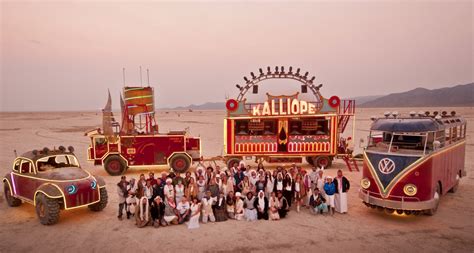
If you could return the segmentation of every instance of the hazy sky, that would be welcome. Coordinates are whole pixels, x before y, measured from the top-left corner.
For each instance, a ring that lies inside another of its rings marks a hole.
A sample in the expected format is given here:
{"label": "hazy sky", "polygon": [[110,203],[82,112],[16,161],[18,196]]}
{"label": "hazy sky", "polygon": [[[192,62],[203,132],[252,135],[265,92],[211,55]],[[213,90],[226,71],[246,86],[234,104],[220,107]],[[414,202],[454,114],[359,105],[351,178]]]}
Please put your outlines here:
{"label": "hazy sky", "polygon": [[[420,87],[433,88],[473,82],[473,1],[425,2],[403,1],[349,1],[307,2],[303,3],[283,2],[183,2],[176,3],[156,2],[129,3],[125,2],[60,2],[5,2],[1,2],[1,71],[0,110],[96,110],[105,104],[107,89],[111,90],[116,107],[122,83],[122,68],[126,67],[126,81],[128,85],[140,85],[138,66],[150,69],[150,80],[155,89],[157,107],[165,107],[223,101],[226,95],[237,97],[236,83],[243,83],[242,77],[261,67],[280,65],[299,67],[316,77],[316,83],[324,83],[322,94],[328,97],[335,94],[342,97],[385,94]],[[296,90],[300,87],[289,81],[287,87]],[[287,92],[279,85],[280,90],[273,90],[272,94]]]}

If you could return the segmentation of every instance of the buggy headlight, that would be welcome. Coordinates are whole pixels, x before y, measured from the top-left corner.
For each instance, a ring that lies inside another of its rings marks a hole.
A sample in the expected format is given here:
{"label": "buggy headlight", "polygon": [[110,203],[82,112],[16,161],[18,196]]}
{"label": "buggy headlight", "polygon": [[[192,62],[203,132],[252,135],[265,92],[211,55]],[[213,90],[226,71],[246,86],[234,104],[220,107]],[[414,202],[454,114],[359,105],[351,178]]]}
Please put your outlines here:
{"label": "buggy headlight", "polygon": [[96,189],[97,186],[97,182],[95,181],[91,181],[91,187],[92,189]]}
{"label": "buggy headlight", "polygon": [[412,196],[416,195],[417,191],[417,187],[415,185],[411,184],[406,184],[408,185],[405,185],[403,189],[404,193],[408,196]]}
{"label": "buggy headlight", "polygon": [[74,185],[71,185],[67,186],[66,190],[69,195],[75,194],[77,191],[77,187]]}
{"label": "buggy headlight", "polygon": [[367,178],[363,178],[360,182],[361,187],[364,189],[368,189],[370,186],[370,180]]}

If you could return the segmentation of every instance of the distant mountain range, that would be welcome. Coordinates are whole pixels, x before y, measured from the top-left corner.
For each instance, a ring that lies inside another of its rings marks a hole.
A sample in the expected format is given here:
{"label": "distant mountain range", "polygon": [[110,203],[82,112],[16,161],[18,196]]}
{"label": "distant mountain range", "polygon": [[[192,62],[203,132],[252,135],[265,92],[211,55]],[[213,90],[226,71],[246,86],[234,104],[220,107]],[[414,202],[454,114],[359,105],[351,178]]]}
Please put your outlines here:
{"label": "distant mountain range", "polygon": [[[424,107],[447,106],[453,107],[460,106],[474,106],[474,83],[467,84],[430,90],[425,88],[418,88],[408,91],[400,93],[394,93],[387,95],[364,96],[349,98],[356,100],[357,107],[363,107],[367,108],[374,107]],[[203,104],[197,105],[182,106],[173,108],[163,108],[160,110],[225,110],[225,102],[208,102]]]}
{"label": "distant mountain range", "polygon": [[418,88],[408,91],[400,93],[394,93],[384,96],[359,104],[360,107],[426,107],[445,106],[449,107],[464,106],[474,106],[474,83],[459,85],[456,86],[430,90],[425,88]]}

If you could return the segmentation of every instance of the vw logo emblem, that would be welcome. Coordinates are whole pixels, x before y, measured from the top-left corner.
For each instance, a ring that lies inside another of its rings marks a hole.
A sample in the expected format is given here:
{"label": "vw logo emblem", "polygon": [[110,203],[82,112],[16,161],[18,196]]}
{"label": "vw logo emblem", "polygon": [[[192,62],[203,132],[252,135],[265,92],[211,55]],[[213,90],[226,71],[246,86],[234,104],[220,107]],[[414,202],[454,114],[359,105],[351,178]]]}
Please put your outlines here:
{"label": "vw logo emblem", "polygon": [[379,171],[384,174],[388,174],[392,173],[395,169],[395,162],[392,160],[388,158],[384,158],[379,162],[378,167]]}

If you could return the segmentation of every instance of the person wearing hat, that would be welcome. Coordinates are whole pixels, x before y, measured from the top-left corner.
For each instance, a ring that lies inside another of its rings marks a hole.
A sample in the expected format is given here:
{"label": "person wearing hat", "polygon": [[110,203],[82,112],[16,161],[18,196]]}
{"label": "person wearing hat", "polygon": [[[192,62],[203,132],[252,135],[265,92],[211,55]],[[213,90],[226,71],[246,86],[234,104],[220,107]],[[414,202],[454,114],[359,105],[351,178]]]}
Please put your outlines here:
{"label": "person wearing hat", "polygon": [[165,199],[172,198],[174,199],[175,197],[175,193],[174,186],[172,184],[172,180],[171,178],[167,178],[166,181],[166,185],[164,187],[164,193]]}
{"label": "person wearing hat", "polygon": [[156,228],[160,226],[160,225],[164,225],[164,221],[163,219],[164,215],[165,205],[162,200],[163,199],[159,196],[156,196],[151,204],[150,211],[151,216],[153,225]]}
{"label": "person wearing hat", "polygon": [[335,201],[335,194],[336,190],[335,185],[331,176],[327,176],[326,178],[326,182],[324,186],[324,191],[325,189],[327,203],[330,215],[334,215]]}
{"label": "person wearing hat", "polygon": [[240,192],[236,192],[235,197],[235,219],[240,221],[244,219],[244,203],[240,196],[242,196]]}
{"label": "person wearing hat", "polygon": [[326,203],[326,199],[323,197],[318,188],[315,188],[310,198],[310,202],[311,212],[315,214],[321,214],[326,213],[328,212],[328,208]]}
{"label": "person wearing hat", "polygon": [[246,220],[249,221],[253,221],[257,220],[257,211],[255,207],[255,196],[254,196],[252,191],[249,191],[244,199],[244,203],[245,211],[244,210]]}
{"label": "person wearing hat", "polygon": [[313,189],[317,188],[318,169],[316,166],[313,166],[311,169],[311,171],[308,176],[310,180],[311,186],[311,190],[315,190]]}
{"label": "person wearing hat", "polygon": [[217,198],[216,197],[212,197],[210,189],[206,191],[206,196],[203,197],[201,201],[202,205],[202,221],[203,223],[207,223],[208,221],[215,222],[215,218],[212,207],[213,205],[217,200]]}

